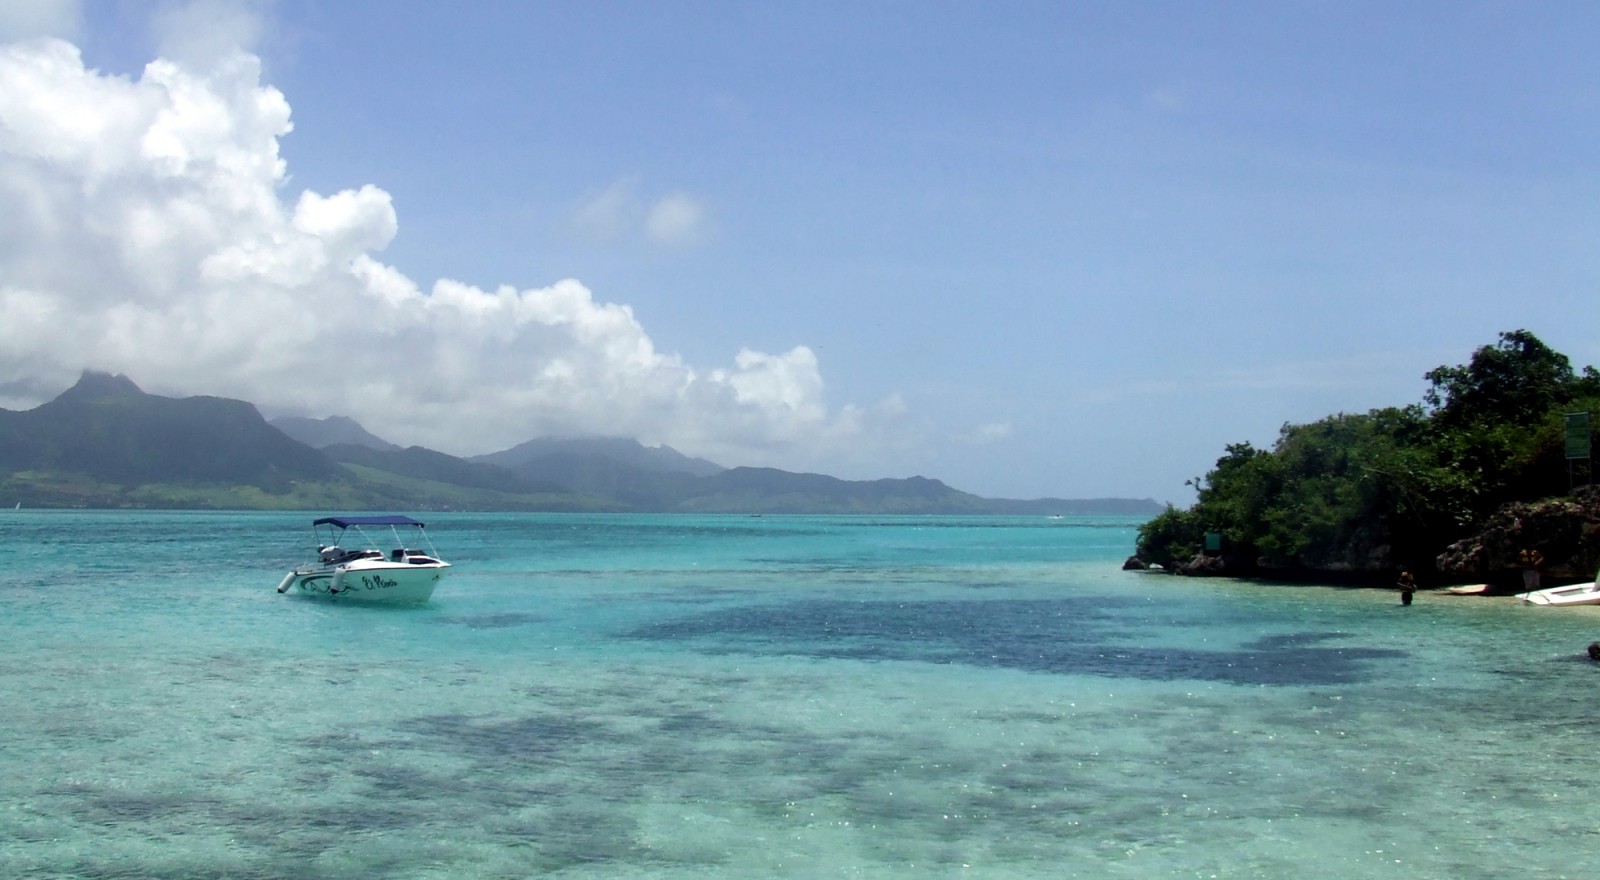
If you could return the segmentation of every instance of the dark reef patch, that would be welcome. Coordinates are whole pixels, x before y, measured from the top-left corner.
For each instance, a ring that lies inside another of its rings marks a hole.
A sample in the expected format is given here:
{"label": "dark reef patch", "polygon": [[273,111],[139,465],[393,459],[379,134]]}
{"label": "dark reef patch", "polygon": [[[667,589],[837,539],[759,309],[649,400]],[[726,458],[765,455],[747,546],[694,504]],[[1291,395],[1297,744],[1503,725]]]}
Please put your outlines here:
{"label": "dark reef patch", "polygon": [[958,664],[1060,674],[1086,674],[1117,678],[1212,681],[1248,685],[1326,685],[1366,680],[1369,663],[1404,658],[1405,651],[1337,646],[1338,633],[1310,632],[1270,635],[1230,650],[1138,645],[1132,633],[1141,625],[1127,614],[1130,603],[1064,599],[1060,600],[806,601],[779,605],[753,605],[657,623],[624,634],[635,639],[696,642],[707,652],[813,656],[818,658]]}

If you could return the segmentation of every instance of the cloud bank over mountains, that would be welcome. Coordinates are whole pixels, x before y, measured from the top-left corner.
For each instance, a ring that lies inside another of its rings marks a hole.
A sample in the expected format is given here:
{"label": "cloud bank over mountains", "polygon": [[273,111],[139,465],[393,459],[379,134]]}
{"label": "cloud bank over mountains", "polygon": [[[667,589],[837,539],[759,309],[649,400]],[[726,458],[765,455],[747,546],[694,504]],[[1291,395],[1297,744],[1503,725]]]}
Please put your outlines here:
{"label": "cloud bank over mountains", "polygon": [[[0,256],[0,407],[30,408],[69,386],[84,368],[125,373],[153,393],[222,395],[250,400],[272,413],[353,416],[381,437],[458,454],[489,452],[541,435],[596,434],[631,436],[728,463],[801,468],[884,451],[907,415],[896,397],[872,407],[829,407],[818,358],[803,344],[781,353],[741,350],[727,366],[697,368],[658,348],[628,306],[603,301],[576,279],[541,287],[482,289],[444,277],[425,287],[377,257],[401,230],[390,193],[371,183],[328,194],[295,191],[278,143],[293,130],[287,96],[263,82],[260,59],[241,50],[196,52],[151,62],[136,80],[87,68],[77,46],[59,39],[38,38],[0,47]],[[661,242],[681,244],[706,234],[705,206],[688,194],[672,193],[646,204],[624,183],[591,209],[590,221],[604,226],[620,214],[642,212],[644,230]]]}

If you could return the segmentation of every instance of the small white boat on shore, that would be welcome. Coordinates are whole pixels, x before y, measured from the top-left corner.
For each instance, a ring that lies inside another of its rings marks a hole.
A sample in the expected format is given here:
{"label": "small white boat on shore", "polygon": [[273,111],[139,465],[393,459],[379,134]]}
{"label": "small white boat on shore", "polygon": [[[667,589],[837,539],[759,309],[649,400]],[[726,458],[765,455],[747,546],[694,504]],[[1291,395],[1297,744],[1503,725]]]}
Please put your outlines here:
{"label": "small white boat on shore", "polygon": [[1567,585],[1518,594],[1516,598],[1525,604],[1546,605],[1556,606],[1600,604],[1600,577],[1595,583]]}
{"label": "small white boat on shore", "polygon": [[[317,536],[317,558],[290,571],[277,586],[280,594],[295,590],[303,594],[367,603],[418,603],[427,601],[450,567],[448,563],[441,560],[426,533],[424,523],[406,516],[384,515],[374,516],[323,517],[313,521],[313,529]],[[386,553],[364,527],[388,526],[393,537],[392,548]],[[352,529],[367,546],[351,550],[343,546]],[[412,540],[401,537],[401,527],[409,529]],[[427,545],[426,551],[409,546],[420,542]]]}

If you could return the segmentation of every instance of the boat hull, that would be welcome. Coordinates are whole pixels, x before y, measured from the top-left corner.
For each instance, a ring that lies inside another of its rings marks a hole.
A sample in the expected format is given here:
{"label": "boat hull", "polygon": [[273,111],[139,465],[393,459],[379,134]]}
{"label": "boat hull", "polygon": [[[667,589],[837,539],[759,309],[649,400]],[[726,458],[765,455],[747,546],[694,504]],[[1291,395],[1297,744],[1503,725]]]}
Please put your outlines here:
{"label": "boat hull", "polygon": [[1600,604],[1600,584],[1580,584],[1575,585],[1549,588],[1542,590],[1519,594],[1515,597],[1526,604],[1558,606],[1573,605],[1589,605]]}
{"label": "boat hull", "polygon": [[427,602],[450,566],[441,562],[422,564],[391,563],[379,561],[363,561],[331,568],[302,569],[289,573],[280,587],[280,592],[294,591],[301,594],[350,602],[393,604]]}

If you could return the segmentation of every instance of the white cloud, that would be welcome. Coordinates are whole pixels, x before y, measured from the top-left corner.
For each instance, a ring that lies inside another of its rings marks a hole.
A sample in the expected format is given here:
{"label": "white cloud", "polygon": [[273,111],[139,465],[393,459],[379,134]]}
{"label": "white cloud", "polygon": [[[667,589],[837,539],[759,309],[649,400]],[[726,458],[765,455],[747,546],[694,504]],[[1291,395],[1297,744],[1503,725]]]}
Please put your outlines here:
{"label": "white cloud", "polygon": [[[598,433],[633,436],[734,462],[791,465],[879,447],[879,428],[903,418],[903,403],[829,411],[819,361],[804,345],[780,354],[741,350],[730,367],[698,369],[657,348],[628,306],[600,301],[576,279],[535,288],[479,288],[448,279],[422,286],[376,258],[400,226],[390,195],[371,183],[331,194],[283,192],[288,176],[278,141],[292,130],[288,100],[262,82],[256,56],[210,48],[199,66],[168,60],[153,61],[136,80],[88,70],[72,44],[46,39],[0,47],[0,217],[0,373],[10,405],[34,389],[64,389],[85,368],[119,371],[156,393],[227,395],[252,400],[268,410],[350,415],[391,440],[459,453],[489,452],[544,434]],[[647,204],[625,180],[593,200],[583,211],[594,226],[681,243],[703,234],[706,214],[698,200],[680,192]]]}
{"label": "white cloud", "polygon": [[645,221],[645,227],[651,239],[656,242],[669,245],[688,245],[700,243],[707,233],[707,210],[701,201],[685,193],[672,193],[660,199],[650,208]]}
{"label": "white cloud", "polygon": [[638,226],[643,218],[643,209],[637,193],[637,181],[631,178],[624,178],[613,183],[603,191],[588,198],[578,205],[573,213],[574,223],[580,232],[593,241],[606,242],[619,239]]}
{"label": "white cloud", "polygon": [[710,216],[704,201],[686,192],[672,192],[651,201],[640,193],[640,181],[632,176],[614,182],[604,190],[582,201],[573,212],[573,224],[586,238],[599,243],[611,243],[641,237],[653,244],[672,247],[694,246],[704,243],[709,236]]}
{"label": "white cloud", "polygon": [[970,445],[987,445],[1008,439],[1013,433],[1014,429],[1012,424],[1008,422],[995,422],[980,425],[958,438],[958,442]]}
{"label": "white cloud", "polygon": [[82,10],[80,0],[6,0],[0,3],[0,43],[10,42],[41,37],[76,38],[82,25]]}
{"label": "white cloud", "polygon": [[191,67],[206,68],[239,52],[253,50],[263,35],[264,17],[261,11],[263,0],[190,0],[188,2],[160,7],[155,13],[154,24],[161,56]]}
{"label": "white cloud", "polygon": [[798,347],[783,355],[776,356],[744,349],[736,357],[737,371],[718,370],[712,373],[711,381],[726,385],[737,400],[785,410],[801,418],[814,418],[821,413],[820,397],[822,383],[815,354],[805,347]]}

